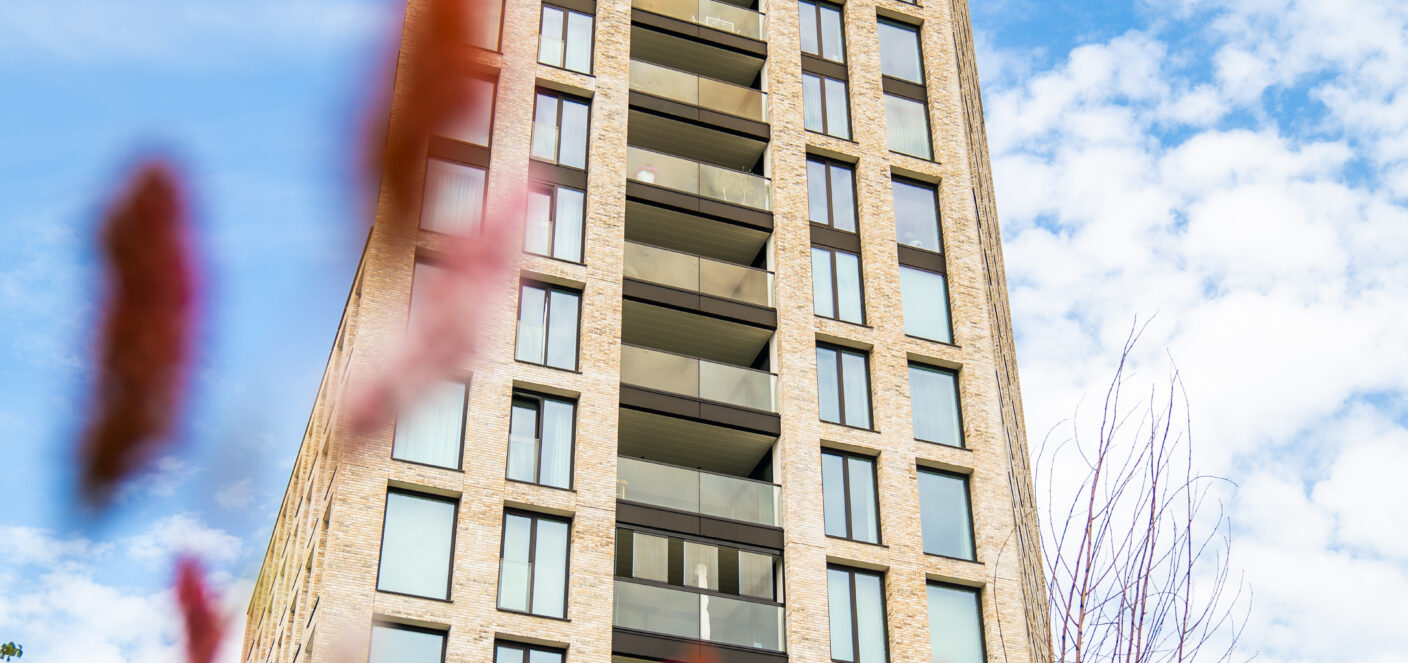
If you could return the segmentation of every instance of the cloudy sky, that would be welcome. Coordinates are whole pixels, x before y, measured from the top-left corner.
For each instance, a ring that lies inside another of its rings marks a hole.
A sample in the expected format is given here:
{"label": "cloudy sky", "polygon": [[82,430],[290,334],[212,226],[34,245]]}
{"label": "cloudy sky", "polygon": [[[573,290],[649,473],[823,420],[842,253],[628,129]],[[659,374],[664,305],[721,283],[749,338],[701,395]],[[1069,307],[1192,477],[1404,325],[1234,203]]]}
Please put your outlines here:
{"label": "cloudy sky", "polygon": [[[990,0],[973,3],[1028,425],[1034,446],[1102,393],[1132,321],[1152,319],[1135,358],[1135,381],[1158,382],[1175,360],[1186,382],[1200,468],[1236,481],[1227,498],[1234,531],[1234,568],[1256,592],[1243,650],[1274,662],[1408,661],[1408,486],[1408,344],[1397,320],[1408,317],[1408,2],[1378,1],[1142,0],[1135,2]],[[0,151],[0,473],[0,641],[18,640],[45,662],[175,661],[175,633],[152,613],[166,613],[169,556],[183,547],[206,555],[234,613],[242,611],[337,322],[358,247],[348,149],[368,75],[387,46],[384,24],[398,13],[382,0],[129,0],[11,0],[0,4]],[[71,475],[62,459],[86,397],[86,328],[94,314],[93,218],[119,174],[142,150],[165,150],[191,174],[210,299],[202,325],[205,347],[183,436],[188,444],[123,493],[118,516],[95,526],[65,508]]]}

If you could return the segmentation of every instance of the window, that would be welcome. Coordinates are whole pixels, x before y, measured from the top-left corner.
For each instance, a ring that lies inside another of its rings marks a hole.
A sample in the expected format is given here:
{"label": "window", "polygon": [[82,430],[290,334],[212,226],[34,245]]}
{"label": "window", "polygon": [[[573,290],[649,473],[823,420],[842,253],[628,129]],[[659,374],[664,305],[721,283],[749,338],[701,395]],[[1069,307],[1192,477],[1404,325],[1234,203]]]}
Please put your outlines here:
{"label": "window", "polygon": [[524,393],[516,393],[513,398],[507,472],[507,479],[569,489],[572,479],[575,404],[570,401]]}
{"label": "window", "polygon": [[812,266],[814,309],[816,315],[859,324],[864,322],[861,273],[859,256],[847,252],[814,246],[812,250]]}
{"label": "window", "polygon": [[579,313],[580,293],[550,286],[534,284],[523,284],[521,291],[516,356],[517,360],[575,371],[577,363],[577,332]]}
{"label": "window", "polygon": [[905,334],[946,343],[952,343],[952,337],[945,275],[900,264],[902,304]]}
{"label": "window", "polygon": [[878,509],[874,459],[828,450],[822,452],[824,522],[826,535],[869,543],[879,543]]}
{"label": "window", "polygon": [[914,432],[915,437],[920,440],[958,447],[963,447],[963,432],[959,403],[957,374],[951,371],[918,364],[909,364],[909,375]]}
{"label": "window", "polygon": [[446,636],[445,632],[396,624],[377,624],[372,627],[369,663],[443,663]]}
{"label": "window", "polygon": [[804,127],[810,131],[827,134],[844,139],[850,139],[847,87],[846,81],[804,72],[803,77],[804,109]]}
{"label": "window", "polygon": [[468,386],[461,382],[442,382],[410,410],[402,412],[396,423],[392,453],[394,459],[454,469],[460,469]]}
{"label": "window", "polygon": [[818,390],[821,420],[861,428],[871,428],[870,401],[866,353],[858,351],[819,345],[817,349]]}
{"label": "window", "polygon": [[594,19],[592,15],[544,4],[542,8],[538,62],[591,75],[592,67],[593,26]]}
{"label": "window", "polygon": [[914,83],[924,83],[919,37],[919,31],[917,27],[880,19],[878,27],[882,75]]}
{"label": "window", "polygon": [[544,185],[530,190],[527,202],[527,218],[524,251],[572,262],[581,262],[582,254],[585,191],[563,186]]}
{"label": "window", "polygon": [[387,494],[377,585],[377,590],[448,600],[453,552],[453,538],[457,515],[457,500],[396,490]]}
{"label": "window", "polygon": [[932,660],[950,663],[982,663],[986,660],[982,634],[980,599],[978,590],[934,583],[928,583],[927,592]]}
{"label": "window", "polygon": [[477,233],[483,214],[486,172],[483,168],[432,158],[427,163],[420,225],[424,229],[444,233],[465,235]]}
{"label": "window", "polygon": [[893,151],[929,160],[932,156],[926,105],[922,102],[885,93],[884,100],[886,119],[888,148]]}
{"label": "window", "polygon": [[493,51],[500,50],[502,16],[503,12],[503,0],[488,0],[479,4],[473,11],[482,11],[483,14],[470,24],[479,29],[467,35],[467,40],[469,44]]}
{"label": "window", "polygon": [[482,146],[489,146],[496,86],[495,81],[474,77],[465,77],[464,82],[465,90],[463,98],[473,102],[473,106],[466,109],[462,115],[440,128],[439,134],[460,141]]}
{"label": "window", "polygon": [[974,560],[974,551],[968,485],[967,478],[960,475],[923,468],[918,470],[918,480],[924,552],[932,554],[969,560]]}
{"label": "window", "polygon": [[856,208],[853,169],[850,165],[810,157],[807,162],[807,177],[809,216],[811,222],[830,226],[839,230],[856,232]]}
{"label": "window", "polygon": [[898,243],[907,246],[934,252],[942,252],[942,247],[936,189],[931,186],[897,178],[892,180],[893,203]]}
{"label": "window", "polygon": [[845,62],[842,20],[842,7],[830,3],[811,0],[802,0],[799,4],[801,38],[803,53],[840,63]]}
{"label": "window", "polygon": [[617,530],[616,567],[618,576],[706,590],[720,593],[774,601],[778,599],[777,587],[780,576],[780,558],[772,554],[622,528]]}
{"label": "window", "polygon": [[539,90],[536,100],[531,150],[531,157],[582,170],[586,167],[586,154],[589,105],[587,101]]}
{"label": "window", "polygon": [[885,663],[887,659],[887,642],[883,592],[883,578],[880,574],[834,566],[827,569],[831,660],[852,663]]}
{"label": "window", "polygon": [[495,644],[495,656],[494,663],[563,663],[565,653],[561,650],[500,641]]}
{"label": "window", "polygon": [[532,514],[505,513],[498,598],[498,607],[503,610],[522,612],[549,617],[563,618],[565,614],[569,523],[563,520]]}

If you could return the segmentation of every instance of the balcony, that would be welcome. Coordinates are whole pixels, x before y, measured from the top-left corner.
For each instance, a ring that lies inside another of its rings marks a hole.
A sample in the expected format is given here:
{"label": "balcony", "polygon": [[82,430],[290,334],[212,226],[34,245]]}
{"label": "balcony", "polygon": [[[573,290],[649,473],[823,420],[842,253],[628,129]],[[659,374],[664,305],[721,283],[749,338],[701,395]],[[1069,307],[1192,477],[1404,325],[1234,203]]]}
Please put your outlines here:
{"label": "balcony", "polygon": [[621,356],[621,380],[625,384],[687,397],[773,413],[777,413],[776,400],[777,376],[769,372],[720,363],[674,353],[623,344]]}
{"label": "balcony", "polygon": [[779,486],[766,482],[730,476],[621,456],[618,461],[617,499],[708,516],[773,527],[779,526]]}
{"label": "balcony", "polygon": [[761,91],[676,69],[633,59],[630,64],[630,90],[758,122],[767,122],[767,95]]}
{"label": "balcony", "polygon": [[785,651],[784,608],[779,605],[695,592],[652,584],[616,579],[614,589],[614,626],[683,638],[779,652]]}
{"label": "balcony", "polygon": [[749,9],[717,0],[633,0],[632,7],[636,9],[759,41],[766,41],[766,23],[764,15]]}
{"label": "balcony", "polygon": [[693,255],[660,247],[628,241],[625,246],[624,277],[766,308],[773,308],[773,275],[768,271]]}
{"label": "balcony", "polygon": [[634,146],[628,146],[628,176],[630,180],[696,196],[700,196],[758,210],[771,211],[771,183],[768,178],[746,172],[703,163]]}

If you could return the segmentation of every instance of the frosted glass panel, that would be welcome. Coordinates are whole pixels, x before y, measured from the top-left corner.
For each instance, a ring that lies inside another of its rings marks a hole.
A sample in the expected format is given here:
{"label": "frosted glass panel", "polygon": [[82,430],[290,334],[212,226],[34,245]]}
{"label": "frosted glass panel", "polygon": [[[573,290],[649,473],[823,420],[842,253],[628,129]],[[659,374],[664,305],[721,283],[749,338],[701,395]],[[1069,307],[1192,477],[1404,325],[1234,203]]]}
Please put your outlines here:
{"label": "frosted glass panel", "polygon": [[886,639],[882,576],[857,572],[854,575],[855,583],[855,604],[857,629],[858,663],[886,663]]}
{"label": "frosted glass panel", "polygon": [[849,496],[851,519],[851,538],[860,541],[874,543],[878,542],[878,525],[874,465],[872,461],[866,459],[847,457],[849,485]]}
{"label": "frosted glass panel", "polygon": [[530,611],[534,614],[555,617],[563,617],[565,604],[568,533],[568,524],[560,521],[538,519],[534,562],[532,607]]}
{"label": "frosted glass panel", "polygon": [[536,363],[543,363],[546,320],[546,291],[540,288],[529,286],[523,286],[521,292],[516,354],[518,360]]}
{"label": "frosted glass panel", "polygon": [[392,456],[397,459],[456,469],[460,464],[460,454],[465,408],[466,387],[464,383],[445,382],[440,384],[411,409],[402,413],[396,425]]}
{"label": "frosted glass panel", "polygon": [[863,428],[870,428],[870,400],[867,367],[864,355],[850,352],[841,352],[843,384],[843,393],[845,412],[845,421],[847,425]]}
{"label": "frosted glass panel", "polygon": [[831,264],[831,251],[814,247],[811,252],[814,305],[814,314],[825,317],[835,317],[835,308],[833,294],[833,276]]}
{"label": "frosted glass panel", "polygon": [[920,102],[886,94],[884,98],[886,112],[887,142],[890,150],[926,159],[931,158],[931,147],[926,107]]}
{"label": "frosted glass panel", "polygon": [[478,232],[481,221],[485,189],[485,171],[481,168],[435,159],[428,159],[421,216],[421,227],[427,230],[450,234],[466,235]]}
{"label": "frosted glass panel", "polygon": [[817,368],[820,418],[824,421],[839,423],[841,421],[837,363],[837,352],[833,349],[817,347]]}
{"label": "frosted glass panel", "polygon": [[634,532],[633,536],[632,549],[632,575],[637,578],[662,582],[668,582],[668,538]]}
{"label": "frosted glass panel", "polygon": [[859,256],[847,252],[834,251],[836,278],[838,319],[859,324],[863,322],[862,287]]}
{"label": "frosted glass panel", "polygon": [[846,489],[844,473],[844,457],[830,454],[822,454],[823,472],[823,488],[824,498],[823,502],[825,530],[826,535],[844,538],[848,536],[846,521]]}
{"label": "frosted glass panel", "polygon": [[828,589],[828,607],[830,627],[830,642],[831,658],[837,661],[856,662],[854,651],[854,633],[852,625],[852,606],[850,586],[850,573],[837,569],[827,569]]}

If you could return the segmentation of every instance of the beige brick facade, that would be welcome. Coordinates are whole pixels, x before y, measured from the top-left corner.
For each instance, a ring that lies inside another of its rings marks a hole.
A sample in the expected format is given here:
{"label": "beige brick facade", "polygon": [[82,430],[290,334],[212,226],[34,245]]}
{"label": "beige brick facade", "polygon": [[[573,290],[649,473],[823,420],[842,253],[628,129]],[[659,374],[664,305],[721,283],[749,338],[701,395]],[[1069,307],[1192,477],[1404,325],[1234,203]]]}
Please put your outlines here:
{"label": "beige brick facade", "polygon": [[[771,343],[771,370],[778,375],[781,434],[774,448],[775,481],[781,485],[787,656],[798,663],[830,661],[825,565],[831,563],[884,571],[889,657],[896,663],[920,663],[930,659],[925,582],[932,580],[980,588],[988,661],[1048,661],[1044,588],[999,241],[966,0],[849,0],[844,6],[853,139],[848,141],[804,131],[797,0],[762,0],[768,32],[765,80],[771,133],[764,166],[773,183],[773,225],[768,267],[775,273],[777,327]],[[501,310],[488,319],[480,356],[463,374],[471,378],[462,472],[391,460],[392,427],[353,439],[340,421],[338,396],[351,375],[368,375],[386,362],[406,322],[415,256],[433,255],[440,237],[385,218],[398,201],[382,199],[294,469],[249,610],[243,653],[247,662],[365,661],[371,622],[389,620],[448,631],[446,662],[488,662],[497,638],[565,648],[571,663],[611,660],[627,166],[631,0],[598,0],[592,77],[536,63],[539,2],[507,0],[501,53],[484,56],[500,69],[491,146],[489,206],[527,178],[535,85],[569,91],[592,99],[583,265],[525,255],[522,275],[582,289],[579,371],[566,371],[514,361],[518,277],[503,282]],[[809,151],[855,162],[866,315],[865,327],[813,315],[805,161]],[[951,346],[904,335],[890,180],[892,172],[938,184],[954,338]],[[387,487],[408,487],[459,499],[449,602],[377,592],[377,567]],[[502,612],[495,607],[504,508],[519,508],[572,518],[567,620]],[[505,480],[510,396],[516,387],[572,396],[578,400],[574,481],[570,491]],[[921,160],[887,150],[876,24],[877,13],[920,23],[935,160]],[[823,534],[821,460],[823,446],[877,455],[882,546],[830,538]],[[969,474],[977,563],[923,554],[916,477],[918,465]],[[874,431],[819,421],[815,347],[818,339],[869,350]],[[907,364],[912,358],[958,370],[966,450],[917,441],[912,430]],[[411,0],[405,30],[421,30],[419,3]]]}

